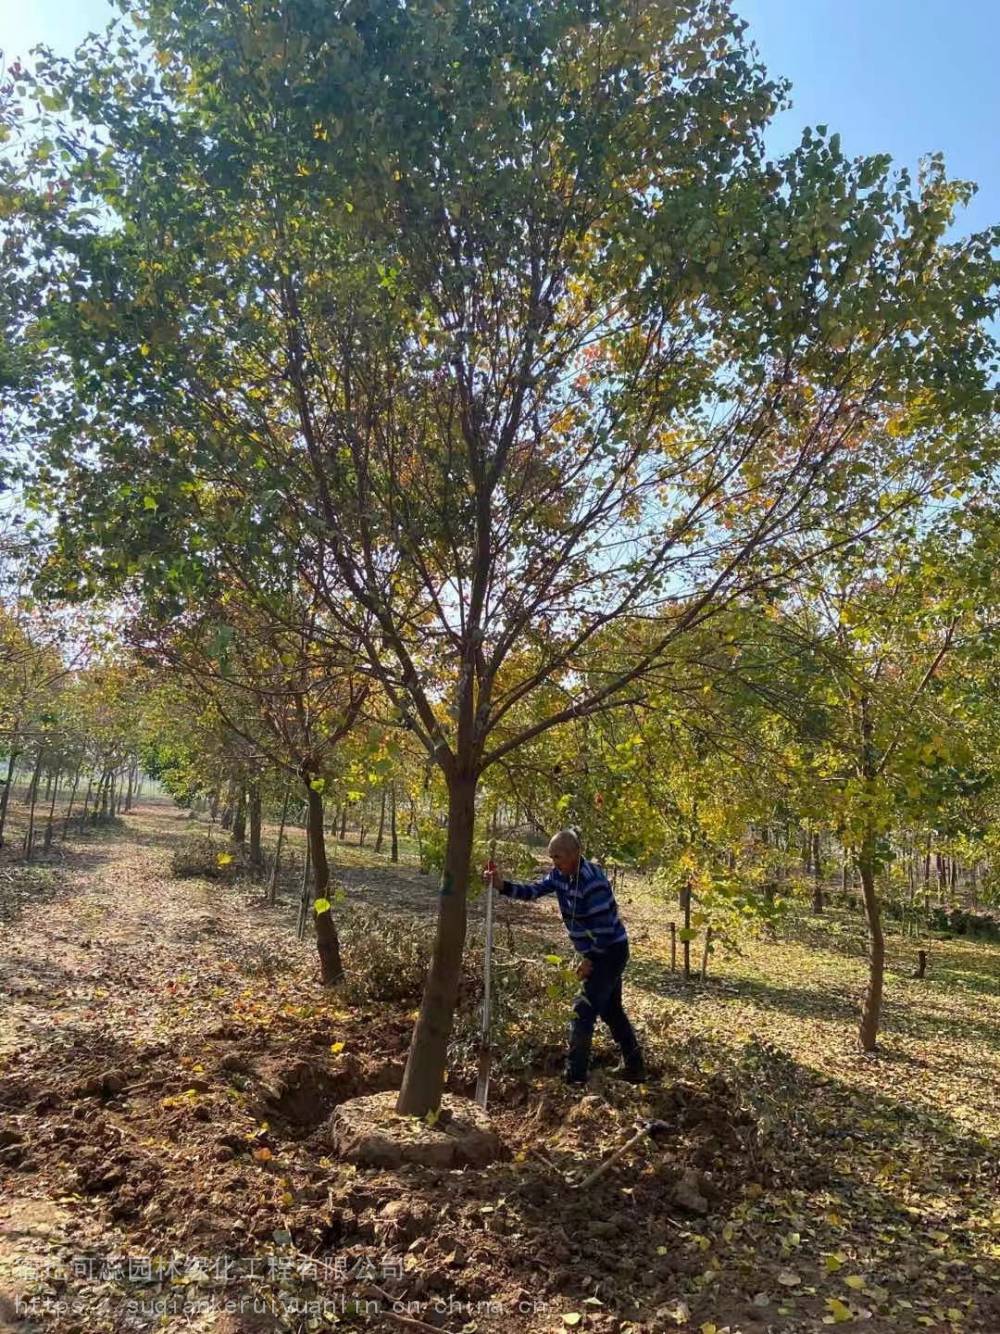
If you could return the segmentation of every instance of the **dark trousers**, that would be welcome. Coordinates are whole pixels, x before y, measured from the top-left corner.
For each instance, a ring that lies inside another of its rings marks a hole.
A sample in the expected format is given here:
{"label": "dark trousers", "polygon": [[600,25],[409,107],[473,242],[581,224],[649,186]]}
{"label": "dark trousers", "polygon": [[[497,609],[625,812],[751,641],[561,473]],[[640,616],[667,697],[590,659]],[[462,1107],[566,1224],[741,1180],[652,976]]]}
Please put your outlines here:
{"label": "dark trousers", "polygon": [[629,947],[627,941],[609,947],[604,953],[592,956],[592,972],[582,982],[581,989],[573,1004],[574,1014],[570,1029],[570,1041],[566,1072],[570,1078],[586,1078],[594,1028],[598,1017],[605,1022],[626,1059],[635,1056],[639,1050],[637,1039],[622,1004],[622,976],[629,957]]}

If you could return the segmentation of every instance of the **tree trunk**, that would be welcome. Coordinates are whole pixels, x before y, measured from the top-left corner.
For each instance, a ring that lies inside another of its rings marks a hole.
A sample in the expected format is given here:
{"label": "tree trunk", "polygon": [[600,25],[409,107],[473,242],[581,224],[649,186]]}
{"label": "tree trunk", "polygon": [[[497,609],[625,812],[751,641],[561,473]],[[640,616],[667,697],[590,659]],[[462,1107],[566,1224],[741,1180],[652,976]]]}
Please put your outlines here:
{"label": "tree trunk", "polygon": [[347,802],[341,808],[339,835],[339,841],[343,843],[346,839],[347,813]]}
{"label": "tree trunk", "polygon": [[419,1013],[412,1037],[396,1109],[397,1113],[422,1116],[439,1108],[445,1080],[448,1044],[458,992],[467,921],[467,893],[474,832],[476,779],[466,774],[450,778],[447,846],[440,890],[437,925],[431,962]]}
{"label": "tree trunk", "polygon": [[81,767],[78,766],[75,772],[68,808],[64,818],[62,839],[66,839],[81,774]]}
{"label": "tree trunk", "polygon": [[869,978],[863,1004],[860,1032],[860,1039],[863,1049],[870,1052],[876,1050],[883,993],[885,952],[879,905],[875,883],[874,833],[868,832],[862,842],[858,856],[858,869],[860,874],[869,936]]}
{"label": "tree trunk", "polygon": [[6,781],[0,799],[0,848],[4,847],[4,832],[8,805],[18,754],[16,743],[16,728],[11,743],[11,750],[8,762]]}
{"label": "tree trunk", "polygon": [[240,784],[237,794],[232,824],[232,841],[240,846],[246,843],[246,823],[247,819],[246,800],[246,792],[244,787]]}
{"label": "tree trunk", "polygon": [[[309,811],[308,830],[312,865],[314,894],[313,913],[321,971],[321,978],[324,985],[332,985],[341,981],[344,975],[340,954],[339,940],[329,904],[328,893],[330,881],[323,826],[324,814],[321,794],[309,785],[308,789]],[[328,904],[323,910],[317,911],[316,902]]]}
{"label": "tree trunk", "polygon": [[380,812],[376,839],[374,849],[375,853],[381,853],[383,845],[387,800],[387,794],[384,786],[381,791]]}
{"label": "tree trunk", "polygon": [[85,802],[83,810],[80,817],[81,833],[83,832],[83,826],[88,816],[90,804],[90,800],[93,790],[94,779],[92,773],[88,775],[88,785],[85,797]]}
{"label": "tree trunk", "polygon": [[124,805],[124,813],[130,813],[132,804],[134,780],[134,772],[131,763],[128,769],[128,782]]}
{"label": "tree trunk", "polygon": [[275,854],[271,870],[268,891],[268,902],[273,906],[276,902],[276,888],[286,822],[290,798],[290,790],[286,784]]}
{"label": "tree trunk", "polygon": [[683,958],[683,972],[685,981],[689,981],[691,976],[690,959],[691,902],[692,894],[690,882],[687,882],[681,892],[681,901],[684,913]]}
{"label": "tree trunk", "polygon": [[263,856],[261,843],[262,825],[261,793],[259,780],[249,785],[249,811],[250,831],[249,862],[250,866],[256,873],[263,869]]}
{"label": "tree trunk", "polygon": [[30,796],[29,819],[28,829],[25,839],[25,857],[31,859],[34,834],[34,819],[36,802],[43,757],[40,751],[29,787]]}
{"label": "tree trunk", "polygon": [[37,786],[39,776],[39,772],[36,766],[29,781],[29,784],[22,801],[22,805],[27,806],[33,804],[36,798],[36,794],[35,790]]}
{"label": "tree trunk", "polygon": [[812,910],[814,914],[822,914],[824,907],[822,883],[822,863],[820,839],[819,833],[813,833],[811,843],[811,867],[814,879],[813,884]]}
{"label": "tree trunk", "polygon": [[52,787],[48,818],[44,836],[43,851],[48,852],[52,847],[54,814],[61,776],[61,771],[56,773]]}
{"label": "tree trunk", "polygon": [[393,864],[398,863],[399,857],[397,822],[396,795],[395,784],[393,783],[390,792],[390,859]]}
{"label": "tree trunk", "polygon": [[304,860],[296,934],[300,941],[304,939],[309,902],[309,885],[311,874],[311,851],[308,833],[308,814],[306,820],[306,848]]}

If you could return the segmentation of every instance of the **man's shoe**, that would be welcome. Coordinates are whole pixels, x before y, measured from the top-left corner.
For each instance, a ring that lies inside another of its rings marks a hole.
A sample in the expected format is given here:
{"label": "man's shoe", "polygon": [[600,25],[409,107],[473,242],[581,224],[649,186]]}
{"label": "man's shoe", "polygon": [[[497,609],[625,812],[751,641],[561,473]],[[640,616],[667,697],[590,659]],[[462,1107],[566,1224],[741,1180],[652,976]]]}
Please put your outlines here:
{"label": "man's shoe", "polygon": [[587,1075],[580,1076],[566,1070],[563,1075],[563,1082],[567,1087],[574,1088],[582,1088],[587,1086],[588,1080]]}
{"label": "man's shoe", "polygon": [[641,1052],[624,1059],[620,1065],[612,1072],[614,1076],[635,1084],[647,1083],[648,1076]]}

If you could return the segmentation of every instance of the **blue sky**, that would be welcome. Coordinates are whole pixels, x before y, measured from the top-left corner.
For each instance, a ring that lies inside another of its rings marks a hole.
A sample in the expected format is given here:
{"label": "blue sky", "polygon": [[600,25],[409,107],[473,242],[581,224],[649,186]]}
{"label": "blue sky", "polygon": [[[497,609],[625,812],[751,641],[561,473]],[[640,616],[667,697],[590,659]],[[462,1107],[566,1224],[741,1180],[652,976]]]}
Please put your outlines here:
{"label": "blue sky", "polygon": [[[769,144],[776,153],[797,142],[803,126],[824,123],[841,134],[846,153],[889,152],[898,161],[914,169],[922,153],[941,149],[952,174],[977,181],[981,190],[959,222],[959,231],[973,230],[1000,220],[1000,83],[994,70],[1000,45],[1000,4],[995,0],[734,0],[735,8],[748,21],[767,68],[792,80],[794,106],[775,123]],[[44,40],[65,53],[90,29],[101,29],[112,11],[106,0],[7,0],[0,8],[0,47],[8,57],[25,54],[33,43]]]}

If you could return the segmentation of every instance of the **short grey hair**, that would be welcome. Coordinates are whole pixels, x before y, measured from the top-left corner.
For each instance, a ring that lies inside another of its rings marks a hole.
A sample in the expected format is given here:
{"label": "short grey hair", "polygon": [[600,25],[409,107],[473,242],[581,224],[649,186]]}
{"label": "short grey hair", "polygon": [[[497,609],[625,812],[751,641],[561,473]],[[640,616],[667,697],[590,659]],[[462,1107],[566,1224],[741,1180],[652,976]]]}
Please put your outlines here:
{"label": "short grey hair", "polygon": [[565,828],[553,835],[548,844],[548,851],[550,855],[559,853],[578,854],[581,850],[581,841],[576,832]]}

